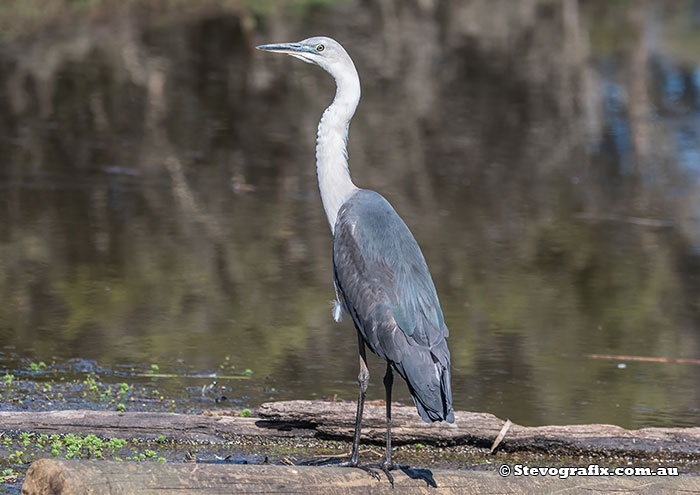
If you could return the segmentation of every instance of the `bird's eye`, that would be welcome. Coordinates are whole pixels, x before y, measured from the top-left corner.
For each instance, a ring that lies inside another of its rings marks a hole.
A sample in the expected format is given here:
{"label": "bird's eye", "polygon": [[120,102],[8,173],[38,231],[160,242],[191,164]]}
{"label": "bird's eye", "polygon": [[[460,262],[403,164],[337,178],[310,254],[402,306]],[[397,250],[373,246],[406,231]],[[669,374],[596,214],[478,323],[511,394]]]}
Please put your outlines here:
{"label": "bird's eye", "polygon": [[317,52],[323,52],[325,48],[326,47],[322,44],[318,44],[316,48]]}

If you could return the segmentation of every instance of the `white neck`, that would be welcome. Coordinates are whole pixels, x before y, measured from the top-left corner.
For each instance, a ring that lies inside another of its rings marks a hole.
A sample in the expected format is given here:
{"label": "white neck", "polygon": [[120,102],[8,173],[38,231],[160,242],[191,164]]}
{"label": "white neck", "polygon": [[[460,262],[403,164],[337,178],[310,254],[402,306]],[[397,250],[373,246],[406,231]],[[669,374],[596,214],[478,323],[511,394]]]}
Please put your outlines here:
{"label": "white neck", "polygon": [[316,164],[320,193],[324,209],[332,232],[333,232],[339,208],[359,189],[352,182],[348,168],[346,144],[347,140],[349,123],[359,102],[361,92],[359,79],[356,69],[348,57],[349,65],[344,64],[336,70],[329,70],[336,82],[337,89],[333,102],[325,111],[319,123],[316,144]]}

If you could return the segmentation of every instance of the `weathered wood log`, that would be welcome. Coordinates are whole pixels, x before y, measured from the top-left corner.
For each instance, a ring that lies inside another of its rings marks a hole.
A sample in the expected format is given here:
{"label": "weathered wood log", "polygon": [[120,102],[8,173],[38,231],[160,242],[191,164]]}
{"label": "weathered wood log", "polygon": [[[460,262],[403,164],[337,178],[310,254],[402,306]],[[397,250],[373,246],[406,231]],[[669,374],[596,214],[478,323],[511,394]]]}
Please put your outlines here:
{"label": "weathered wood log", "polygon": [[[529,427],[512,424],[498,448],[507,452],[530,451],[569,455],[591,454],[670,458],[700,459],[700,428],[648,428],[629,430],[616,426],[600,424]],[[456,411],[454,424],[440,423],[427,424],[420,419],[413,407],[392,406],[392,433],[395,444],[422,443],[442,445],[471,445],[489,448],[505,422],[491,414]],[[330,438],[352,438],[355,412],[355,403],[317,401],[282,401],[263,404],[257,411],[262,418],[282,422],[288,425],[314,429],[322,436]],[[367,405],[364,410],[362,440],[381,444],[384,440],[385,428],[384,405]]]}
{"label": "weathered wood log", "polygon": [[[41,433],[92,433],[106,437],[153,439],[162,435],[168,440],[222,442],[242,437],[275,437],[351,439],[355,412],[354,403],[314,401],[290,401],[263,404],[257,411],[260,417],[243,418],[236,416],[193,415],[165,413],[94,411],[0,412],[0,431],[25,431]],[[631,456],[645,458],[700,460],[700,428],[649,428],[630,430],[610,425],[582,425],[526,427],[512,424],[498,448],[507,452],[542,452],[557,455],[580,455]],[[413,407],[394,406],[392,433],[396,444],[419,443],[439,445],[467,445],[489,448],[504,424],[503,420],[487,413],[455,412],[455,424],[439,423],[427,424],[421,421]],[[383,405],[370,404],[365,407],[363,426],[363,442],[383,444],[385,428]]]}
{"label": "weathered wood log", "polygon": [[270,420],[268,428],[262,428],[256,425],[261,418],[230,416],[211,416],[153,412],[129,412],[73,410],[62,411],[26,412],[0,411],[0,431],[22,431],[51,434],[82,433],[90,433],[110,438],[116,437],[125,438],[154,439],[162,435],[168,440],[183,442],[192,441],[220,443],[237,436],[248,436],[307,437],[315,435],[312,430],[304,429],[300,430],[287,425],[280,429],[272,428],[276,423]]}
{"label": "weathered wood log", "polygon": [[439,495],[475,493],[541,493],[594,491],[598,493],[609,491],[629,493],[700,493],[700,478],[685,476],[671,478],[645,477],[571,477],[564,479],[554,476],[502,477],[493,472],[444,470],[396,471],[394,489],[383,475],[378,481],[359,469],[331,467],[148,463],[124,463],[105,461],[60,461],[49,459],[42,459],[33,463],[28,470],[22,489],[23,495],[141,495],[182,494],[203,495],[242,493],[272,494],[276,493],[312,495],[321,493],[327,495],[360,493],[421,495],[426,494]]}

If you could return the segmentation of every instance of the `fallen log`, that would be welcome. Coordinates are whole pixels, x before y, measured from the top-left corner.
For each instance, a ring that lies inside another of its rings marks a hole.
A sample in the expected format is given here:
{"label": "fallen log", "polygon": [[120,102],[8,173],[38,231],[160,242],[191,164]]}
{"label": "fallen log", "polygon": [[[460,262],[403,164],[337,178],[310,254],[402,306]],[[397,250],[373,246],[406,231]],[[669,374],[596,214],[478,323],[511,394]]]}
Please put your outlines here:
{"label": "fallen log", "polygon": [[[242,438],[273,437],[352,439],[355,410],[354,403],[315,401],[287,401],[262,404],[257,411],[258,417],[227,416],[225,411],[203,415],[164,413],[98,411],[0,412],[0,432],[23,431],[41,433],[91,433],[105,437],[152,439],[162,436],[169,441],[183,442],[200,441],[220,443]],[[512,424],[499,444],[497,451],[516,452],[535,452],[570,456],[587,455],[622,456],[655,459],[671,459],[700,460],[700,428],[648,428],[629,430],[610,425],[579,425],[528,427]],[[413,407],[394,406],[392,433],[396,444],[422,443],[440,446],[463,445],[490,448],[504,425],[504,421],[488,413],[455,412],[455,424],[440,423],[428,424],[421,421]],[[365,409],[361,441],[378,444],[384,443],[385,422],[383,405],[369,404]]]}
{"label": "fallen log", "polygon": [[268,427],[264,428],[259,427],[260,418],[223,415],[219,417],[210,415],[198,415],[156,412],[127,412],[80,410],[63,410],[59,411],[26,412],[0,411],[0,432],[23,431],[50,434],[82,433],[86,434],[90,433],[108,438],[123,438],[154,439],[162,435],[167,441],[186,442],[201,442],[222,443],[239,436],[257,437],[262,436],[289,437],[310,437],[314,435],[313,430],[295,428],[289,425],[282,425],[280,429],[274,428],[275,422],[269,421]]}
{"label": "fallen log", "polygon": [[125,463],[106,461],[60,461],[49,459],[42,459],[33,463],[28,470],[22,489],[23,495],[152,495],[165,493],[179,495],[248,493],[269,494],[276,493],[312,495],[322,493],[326,495],[357,493],[423,495],[442,495],[472,493],[507,493],[516,494],[593,491],[597,492],[616,491],[628,493],[700,493],[700,478],[688,476],[670,478],[646,477],[570,477],[564,480],[556,476],[520,476],[502,477],[493,472],[444,470],[398,470],[394,472],[395,485],[393,489],[383,474],[378,480],[358,469],[333,467],[152,463]]}
{"label": "fallen log", "polygon": [[[648,428],[629,430],[617,426],[601,424],[527,427],[512,423],[497,449],[509,452],[540,452],[573,456],[594,454],[612,456],[700,459],[700,428]],[[456,411],[454,424],[442,423],[427,424],[421,420],[413,407],[392,406],[392,433],[395,444],[424,443],[444,446],[455,445],[471,445],[489,449],[506,422],[491,414]],[[313,428],[321,437],[352,439],[355,411],[355,403],[320,401],[281,401],[262,404],[256,411],[261,418],[294,427]],[[362,435],[363,441],[381,444],[384,440],[385,428],[384,405],[367,405],[364,410]]]}

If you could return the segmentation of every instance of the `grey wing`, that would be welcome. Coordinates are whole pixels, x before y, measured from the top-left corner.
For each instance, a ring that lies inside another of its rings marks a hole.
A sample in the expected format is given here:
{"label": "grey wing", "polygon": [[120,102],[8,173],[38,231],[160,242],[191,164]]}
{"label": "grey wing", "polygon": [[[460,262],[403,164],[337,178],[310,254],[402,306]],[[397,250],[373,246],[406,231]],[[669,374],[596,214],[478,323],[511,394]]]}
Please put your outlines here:
{"label": "grey wing", "polygon": [[433,282],[422,254],[409,229],[384,198],[370,191],[360,191],[341,207],[335,226],[333,255],[335,283],[342,302],[371,351],[389,362],[406,381],[420,415],[427,422],[442,420],[453,421],[450,375],[450,356],[445,339],[448,334]]}

